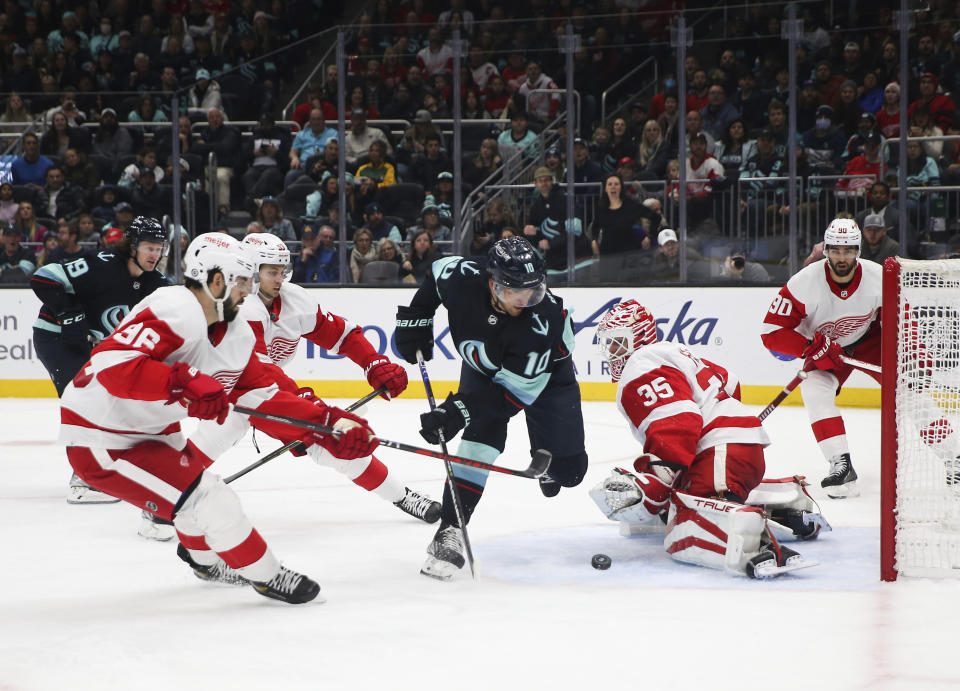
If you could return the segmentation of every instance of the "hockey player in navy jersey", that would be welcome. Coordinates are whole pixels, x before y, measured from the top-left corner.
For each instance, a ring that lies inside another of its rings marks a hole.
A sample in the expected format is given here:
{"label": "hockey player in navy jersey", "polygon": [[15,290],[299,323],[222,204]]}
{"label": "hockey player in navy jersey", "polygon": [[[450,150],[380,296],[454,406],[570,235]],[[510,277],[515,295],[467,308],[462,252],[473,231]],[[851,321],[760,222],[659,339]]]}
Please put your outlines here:
{"label": "hockey player in navy jersey", "polygon": [[[526,239],[513,237],[499,241],[490,249],[487,265],[455,256],[436,260],[409,306],[397,308],[396,349],[407,362],[416,363],[418,350],[429,361],[433,350],[433,315],[442,304],[447,309],[450,335],[463,360],[458,391],[430,413],[421,415],[421,435],[430,443],[438,444],[441,432],[447,441],[463,430],[457,454],[492,464],[504,449],[509,418],[523,410],[532,449],[544,448],[554,455],[548,474],[540,478],[540,488],[546,497],[556,496],[562,487],[575,487],[582,481],[587,467],[579,389],[572,361],[574,337],[571,319],[561,299],[545,288],[545,263]],[[448,486],[444,491],[440,526],[427,550],[429,556],[420,573],[445,581],[464,565],[463,539]],[[457,465],[454,474],[466,520],[470,518],[484,491],[488,472]]]}
{"label": "hockey player in navy jersey", "polygon": [[[135,304],[158,288],[170,284],[156,268],[165,247],[166,238],[161,225],[156,219],[140,216],[135,219],[124,233],[124,243],[115,249],[103,250],[61,263],[46,264],[31,276],[31,287],[43,304],[34,327],[34,344],[38,357],[50,375],[59,396],[89,357],[93,345],[107,337]],[[73,473],[67,497],[69,503],[114,503],[117,499],[91,489]],[[170,530],[167,539],[173,536]]]}

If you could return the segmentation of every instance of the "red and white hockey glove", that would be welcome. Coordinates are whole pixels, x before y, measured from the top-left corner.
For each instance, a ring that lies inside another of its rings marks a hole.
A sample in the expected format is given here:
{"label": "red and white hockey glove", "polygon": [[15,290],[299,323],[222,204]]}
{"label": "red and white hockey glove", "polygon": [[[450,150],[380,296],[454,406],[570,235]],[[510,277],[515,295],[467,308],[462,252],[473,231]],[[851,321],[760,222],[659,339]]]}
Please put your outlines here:
{"label": "red and white hockey glove", "polygon": [[386,400],[390,400],[400,395],[407,388],[408,378],[405,369],[384,357],[377,357],[367,363],[364,369],[364,373],[370,386],[376,390],[382,387],[386,388],[386,393],[380,396]]}
{"label": "red and white hockey glove", "polygon": [[845,365],[841,357],[845,354],[842,348],[838,343],[818,331],[810,343],[801,354],[802,358],[807,358],[811,360],[816,368],[822,370],[831,370],[840,368]]}
{"label": "red and white hockey glove", "polygon": [[340,433],[338,438],[334,436],[313,431],[308,431],[300,440],[307,446],[318,444],[324,448],[337,458],[346,459],[362,458],[371,455],[378,445],[379,441],[372,430],[364,419],[336,407],[327,406],[322,413],[320,424],[331,426]]}
{"label": "red and white hockey glove", "polygon": [[301,387],[297,390],[295,395],[316,405],[323,405],[322,400],[316,396],[314,390],[310,387]]}
{"label": "red and white hockey glove", "polygon": [[229,402],[222,384],[211,376],[199,372],[197,368],[191,366],[184,362],[178,362],[172,366],[167,383],[168,392],[170,397],[166,403],[168,405],[183,399],[188,401],[187,414],[201,419],[216,419],[219,424],[223,424],[230,410]]}
{"label": "red and white hockey glove", "polygon": [[669,508],[669,500],[678,475],[677,471],[662,462],[660,458],[652,454],[645,454],[635,459],[634,466],[638,473],[637,480],[643,495],[642,501],[646,509],[652,513],[658,513]]}

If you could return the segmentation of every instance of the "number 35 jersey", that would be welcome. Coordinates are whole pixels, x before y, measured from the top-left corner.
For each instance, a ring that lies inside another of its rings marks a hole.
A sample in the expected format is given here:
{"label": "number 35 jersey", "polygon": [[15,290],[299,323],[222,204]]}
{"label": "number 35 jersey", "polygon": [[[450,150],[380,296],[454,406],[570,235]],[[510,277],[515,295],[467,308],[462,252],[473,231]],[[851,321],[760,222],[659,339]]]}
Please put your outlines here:
{"label": "number 35 jersey", "polygon": [[696,356],[683,346],[672,342],[657,342],[643,347],[632,355],[626,363],[617,391],[617,404],[621,413],[629,420],[634,437],[643,445],[644,451],[672,463],[689,466],[697,454],[706,449],[730,443],[769,445],[770,441],[759,419],[750,413],[740,401],[739,383],[725,368]]}
{"label": "number 35 jersey", "polygon": [[[571,357],[574,344],[572,321],[561,299],[548,291],[539,304],[514,317],[496,311],[492,306],[487,271],[477,262],[454,256],[436,260],[410,306],[431,316],[442,303],[447,309],[450,335],[464,363],[502,387],[503,411],[510,415],[533,403],[546,387],[552,373],[561,363]],[[494,406],[502,401],[490,401]]]}

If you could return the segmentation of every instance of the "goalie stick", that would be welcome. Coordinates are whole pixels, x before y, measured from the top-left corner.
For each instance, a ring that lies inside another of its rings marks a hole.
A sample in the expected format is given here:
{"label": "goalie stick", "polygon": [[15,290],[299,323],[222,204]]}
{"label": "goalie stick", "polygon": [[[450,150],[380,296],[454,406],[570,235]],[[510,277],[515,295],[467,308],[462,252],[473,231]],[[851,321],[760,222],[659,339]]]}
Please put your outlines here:
{"label": "goalie stick", "polygon": [[[268,454],[257,461],[225,479],[224,483],[230,483],[272,460],[291,450],[302,442],[298,440],[290,442]],[[348,412],[353,412],[378,396],[386,392],[386,387],[382,387],[369,393],[357,401],[349,405],[345,410]]]}
{"label": "goalie stick", "polygon": [[[525,469],[519,470],[497,466],[484,462],[443,453],[432,450],[378,437],[378,441],[383,446],[424,456],[450,461],[450,462],[514,476],[534,479],[538,478],[545,473],[552,459],[552,454],[543,448],[533,451],[531,464]],[[337,437],[340,433],[332,427],[293,417],[267,413],[240,406],[233,406],[235,412],[315,431]]]}
{"label": "goalie stick", "polygon": [[[469,566],[472,578],[476,579],[476,574],[472,549],[466,528],[466,520],[454,474],[452,463],[447,459],[443,459],[447,477],[446,482],[450,492],[457,521],[462,533],[466,560]],[[429,379],[424,359],[419,349],[416,355],[430,410],[436,410],[436,405],[431,383]],[[443,430],[439,428],[438,433],[441,449],[444,455],[449,454]]]}

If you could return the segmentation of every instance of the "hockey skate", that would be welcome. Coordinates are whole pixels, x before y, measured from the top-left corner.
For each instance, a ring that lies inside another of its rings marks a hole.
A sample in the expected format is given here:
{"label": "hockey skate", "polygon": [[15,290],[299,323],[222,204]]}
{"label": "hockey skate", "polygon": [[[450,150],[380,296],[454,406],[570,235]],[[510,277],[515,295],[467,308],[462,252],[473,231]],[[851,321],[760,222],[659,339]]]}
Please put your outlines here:
{"label": "hockey skate", "polygon": [[765,537],[759,553],[747,561],[745,568],[746,576],[755,579],[765,579],[775,577],[793,571],[818,565],[817,562],[805,559],[799,553]]}
{"label": "hockey skate", "polygon": [[106,504],[117,503],[121,500],[92,488],[74,473],[73,473],[70,480],[67,497],[67,503],[72,504]]}
{"label": "hockey skate", "polygon": [[435,523],[440,519],[441,513],[441,504],[408,488],[405,488],[405,495],[403,499],[394,503],[400,510],[429,524]]}
{"label": "hockey skate", "polygon": [[831,466],[830,473],[821,481],[821,485],[825,490],[827,495],[832,498],[843,498],[860,496],[860,492],[857,482],[858,476],[852,465],[849,453],[845,453],[830,459]]}
{"label": "hockey skate", "polygon": [[160,518],[144,510],[142,514],[141,524],[138,530],[138,535],[146,539],[154,540],[164,542],[171,540],[177,534],[171,522]]}
{"label": "hockey skate", "polygon": [[543,474],[538,478],[539,486],[542,493],[545,497],[551,498],[557,496],[561,490],[561,485],[547,474]]}
{"label": "hockey skate", "polygon": [[196,577],[202,580],[230,585],[246,585],[251,583],[236,570],[230,567],[218,557],[216,562],[211,565],[203,565],[193,560],[188,550],[180,543],[177,548],[177,556],[191,567]]}
{"label": "hockey skate", "polygon": [[[279,600],[291,604],[301,604],[314,600],[320,592],[320,586],[315,581],[304,575],[281,566],[279,571],[273,578],[266,582],[251,582],[252,587],[260,594],[269,598]],[[318,602],[326,601],[321,597]]]}
{"label": "hockey skate", "polygon": [[459,527],[451,525],[445,526],[441,525],[427,549],[428,557],[421,569],[421,574],[443,581],[450,580],[456,571],[464,566],[465,562],[462,531]]}

